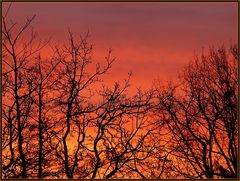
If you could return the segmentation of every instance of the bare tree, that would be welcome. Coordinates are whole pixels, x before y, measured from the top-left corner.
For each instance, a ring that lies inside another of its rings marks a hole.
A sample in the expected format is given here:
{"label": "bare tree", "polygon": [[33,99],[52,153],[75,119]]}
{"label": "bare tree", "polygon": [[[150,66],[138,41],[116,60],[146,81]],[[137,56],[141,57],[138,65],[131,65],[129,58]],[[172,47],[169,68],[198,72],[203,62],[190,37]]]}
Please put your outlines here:
{"label": "bare tree", "polygon": [[183,85],[178,87],[170,86],[165,90],[159,91],[159,112],[161,112],[161,119],[165,121],[169,129],[174,136],[172,142],[172,147],[177,148],[174,153],[179,164],[175,164],[174,168],[181,176],[188,177],[212,178],[216,177],[233,178],[237,178],[237,150],[238,146],[237,115],[237,99],[238,95],[237,91],[238,87],[237,76],[238,78],[237,66],[238,68],[237,60],[238,50],[235,44],[228,50],[224,47],[217,49],[210,49],[208,55],[195,56],[195,60],[186,67],[183,77]]}
{"label": "bare tree", "polygon": [[53,131],[57,122],[52,120],[54,116],[54,109],[57,107],[54,105],[56,90],[55,92],[52,88],[58,78],[54,75],[56,69],[60,63],[60,61],[55,60],[53,53],[53,57],[44,61],[40,55],[36,58],[36,62],[31,66],[29,74],[30,78],[34,85],[37,89],[31,94],[31,97],[34,102],[33,109],[32,111],[34,115],[30,118],[35,121],[30,127],[31,137],[36,139],[38,143],[37,150],[38,154],[37,159],[38,174],[37,177],[42,178],[48,176],[53,176],[54,174],[50,166],[54,159],[54,154],[51,149],[51,145],[53,140],[52,137],[54,137],[56,133]]}
{"label": "bare tree", "polygon": [[[28,124],[29,118],[33,103],[33,101],[30,96],[36,89],[38,87],[34,87],[28,76],[28,66],[35,55],[38,52],[47,44],[47,42],[43,43],[41,41],[36,44],[34,41],[36,38],[36,34],[31,30],[29,40],[25,42],[21,39],[24,33],[28,32],[28,28],[36,16],[29,17],[22,26],[17,27],[17,23],[11,23],[7,20],[8,16],[9,8],[2,18],[2,23],[3,25],[2,30],[3,40],[2,38],[3,56],[3,85],[4,89],[3,98],[3,116],[5,123],[3,123],[4,127],[9,133],[6,137],[8,143],[4,147],[5,150],[8,146],[11,154],[9,164],[3,166],[3,170],[9,173],[8,177],[18,177],[27,178],[27,158],[26,157],[27,147],[24,146],[25,142],[25,137],[23,133]],[[4,165],[5,164],[9,158],[6,158],[7,160],[3,160]],[[16,165],[12,169],[14,161]]]}
{"label": "bare tree", "polygon": [[[95,71],[91,74],[91,71],[89,70],[89,66],[92,62],[91,58],[92,54],[92,45],[87,42],[89,35],[88,33],[85,37],[80,37],[80,41],[76,43],[72,33],[69,31],[69,44],[63,46],[63,48],[56,47],[57,54],[61,64],[58,70],[58,74],[59,80],[55,83],[55,87],[58,91],[58,98],[56,103],[59,107],[59,114],[64,125],[62,131],[63,135],[57,148],[56,148],[58,156],[62,161],[64,165],[64,169],[67,177],[69,178],[73,178],[74,173],[79,161],[79,155],[83,148],[82,144],[85,140],[85,130],[89,123],[89,117],[86,113],[90,114],[94,108],[89,100],[92,95],[91,87],[95,82],[99,81],[99,77],[107,72],[111,65],[114,60],[111,56],[111,50],[106,58],[106,66],[102,68],[97,63]],[[77,136],[75,143],[70,143],[70,137]],[[70,148],[69,144],[76,144],[76,148]],[[74,150],[72,154],[70,152],[71,149]],[[59,149],[61,145],[62,149]]]}
{"label": "bare tree", "polygon": [[95,158],[94,162],[95,164],[91,178],[125,178],[125,174],[128,169],[129,173],[128,175],[130,178],[130,173],[135,172],[144,177],[139,170],[132,168],[133,162],[149,156],[144,154],[143,146],[147,137],[151,134],[151,130],[147,130],[148,126],[147,119],[147,111],[151,108],[153,92],[151,91],[144,93],[140,91],[137,95],[128,98],[126,94],[129,84],[129,80],[128,78],[122,88],[119,83],[115,83],[113,90],[105,87],[103,89],[100,93],[103,101],[98,104],[102,105],[96,111],[96,117],[93,122],[93,126],[96,132],[93,136],[93,148],[92,152],[94,152]]}
{"label": "bare tree", "polygon": [[[9,7],[2,18],[2,95],[3,99],[2,108],[2,165],[3,178],[138,178],[237,178],[238,142],[237,108],[238,92],[238,48],[234,44],[228,50],[223,46],[218,49],[211,49],[207,55],[195,56],[194,60],[185,68],[179,85],[170,84],[166,87],[161,87],[156,90],[150,89],[146,91],[139,90],[132,96],[128,95],[131,73],[123,84],[116,81],[112,87],[103,84],[101,78],[109,72],[115,59],[110,50],[105,58],[105,65],[95,64],[92,57],[93,53],[93,45],[89,43],[89,33],[76,39],[69,30],[69,42],[52,46],[53,53],[42,59],[42,49],[51,42],[36,41],[36,34],[30,27],[35,17],[27,18],[22,26],[8,20]],[[26,32],[28,40],[24,41]]]}
{"label": "bare tree", "polygon": [[[122,89],[117,82],[113,91],[104,87],[102,91],[94,97],[94,89],[100,81],[100,76],[106,74],[114,60],[109,52],[106,58],[106,64],[103,68],[97,63],[94,71],[92,67],[92,45],[88,43],[89,33],[76,42],[71,32],[69,32],[69,44],[54,46],[54,53],[52,57],[47,57],[45,61],[41,57],[41,49],[49,42],[34,44],[36,36],[32,30],[29,42],[23,43],[19,39],[28,29],[35,17],[29,18],[19,31],[14,31],[15,23],[9,26],[5,16],[3,20],[4,27],[3,34],[3,101],[4,134],[3,139],[3,165],[4,177],[41,178],[64,178],[63,172],[69,178],[95,178],[97,173],[103,174],[99,177],[111,178],[124,172],[135,172],[142,177],[144,177],[138,169],[133,167],[133,162],[145,158],[143,149],[146,139],[152,132],[142,130],[148,126],[142,117],[141,122],[139,117],[146,115],[151,104],[152,92],[143,94],[139,92],[138,95],[128,98],[125,91],[129,85],[129,78]],[[98,133],[94,137],[90,135],[92,129],[97,129]],[[127,128],[131,121],[135,126],[131,131]],[[97,102],[94,98],[101,97],[103,101]],[[100,150],[105,146],[102,157]],[[137,152],[143,152],[140,157]],[[122,152],[117,151],[122,147]],[[116,132],[116,136],[110,132]],[[106,155],[112,155],[111,159]],[[103,159],[106,164],[102,165]]]}

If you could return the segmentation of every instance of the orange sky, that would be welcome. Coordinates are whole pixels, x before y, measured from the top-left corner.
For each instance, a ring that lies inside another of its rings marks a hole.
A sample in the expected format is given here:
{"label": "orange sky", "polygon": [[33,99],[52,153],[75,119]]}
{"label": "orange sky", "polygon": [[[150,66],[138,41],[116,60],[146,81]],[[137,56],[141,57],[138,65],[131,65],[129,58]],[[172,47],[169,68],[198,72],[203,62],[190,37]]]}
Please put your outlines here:
{"label": "orange sky", "polygon": [[[24,2],[18,3],[14,2],[12,5],[10,15],[13,20],[22,23],[25,17],[35,14],[37,15],[36,19],[33,24],[34,29],[38,32],[39,37],[43,38],[52,37],[52,42],[67,41],[67,31],[69,27],[75,35],[82,34],[89,30],[91,35],[90,42],[95,43],[95,51],[94,57],[101,61],[106,54],[109,48],[113,49],[113,55],[117,58],[110,72],[106,78],[107,82],[112,82],[115,80],[122,80],[127,77],[127,72],[133,71],[132,84],[134,86],[150,87],[154,79],[158,78],[164,80],[174,80],[183,66],[187,64],[192,57],[195,51],[201,52],[202,47],[216,46],[233,42],[237,42],[237,3],[212,3],[208,2],[204,3],[165,3],[161,2],[155,3],[98,3],[94,2],[90,3],[72,3],[62,2],[54,3],[46,2],[36,3]],[[7,9],[8,3],[3,3],[3,9]]]}

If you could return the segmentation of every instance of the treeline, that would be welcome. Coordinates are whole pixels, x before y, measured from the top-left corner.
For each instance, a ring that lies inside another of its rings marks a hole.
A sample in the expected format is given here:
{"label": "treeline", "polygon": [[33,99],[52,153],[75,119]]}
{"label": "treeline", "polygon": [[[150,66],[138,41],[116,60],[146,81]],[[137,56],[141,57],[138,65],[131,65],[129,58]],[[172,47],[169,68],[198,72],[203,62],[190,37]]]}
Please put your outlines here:
{"label": "treeline", "polygon": [[233,178],[237,178],[238,144],[237,107],[238,95],[238,45],[232,45],[228,49],[223,46],[217,49],[211,48],[207,54],[196,55],[194,59],[183,71],[177,84],[169,83],[166,87],[157,82],[152,89],[145,91],[140,89],[132,96],[128,95],[131,73],[123,83],[116,82],[113,86],[98,86],[104,84],[102,78],[111,68],[115,60],[110,50],[105,58],[105,64],[101,65],[92,61],[93,47],[88,41],[88,34],[78,39],[69,31],[69,38],[67,43],[52,45],[52,54],[46,58],[42,58],[43,48],[50,45],[49,41],[41,41],[37,39],[35,32],[31,31],[30,26],[35,17],[28,18],[23,25],[18,25],[8,20],[7,13],[2,18],[2,178]]}

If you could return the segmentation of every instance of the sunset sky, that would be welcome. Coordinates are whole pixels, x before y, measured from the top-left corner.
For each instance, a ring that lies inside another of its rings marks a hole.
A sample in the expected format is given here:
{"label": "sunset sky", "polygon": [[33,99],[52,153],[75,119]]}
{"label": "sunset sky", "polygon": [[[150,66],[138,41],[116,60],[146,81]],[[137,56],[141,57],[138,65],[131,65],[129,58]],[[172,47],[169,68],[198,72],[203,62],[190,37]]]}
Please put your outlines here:
{"label": "sunset sky", "polygon": [[[117,58],[109,75],[106,79],[110,80],[122,80],[127,77],[127,73],[133,71],[132,84],[134,87],[138,86],[149,87],[154,79],[158,78],[162,80],[171,80],[176,78],[179,71],[190,61],[193,56],[194,52],[201,52],[202,47],[216,46],[237,42],[237,3],[212,3],[208,2],[194,3],[167,3],[163,2],[153,3],[131,3],[127,2],[109,3],[98,2],[86,3],[77,3],[57,2],[59,3],[41,2],[36,3],[24,2],[18,3],[14,2],[12,5],[10,15],[13,20],[22,23],[27,16],[37,15],[36,19],[32,25],[38,33],[39,37],[43,38],[52,37],[52,42],[62,41],[66,41],[68,37],[68,27],[75,35],[84,34],[89,30],[91,35],[90,42],[95,44],[94,49],[94,56],[99,62],[106,55],[109,48],[113,49],[113,55]],[[4,9],[10,4],[3,3]]]}

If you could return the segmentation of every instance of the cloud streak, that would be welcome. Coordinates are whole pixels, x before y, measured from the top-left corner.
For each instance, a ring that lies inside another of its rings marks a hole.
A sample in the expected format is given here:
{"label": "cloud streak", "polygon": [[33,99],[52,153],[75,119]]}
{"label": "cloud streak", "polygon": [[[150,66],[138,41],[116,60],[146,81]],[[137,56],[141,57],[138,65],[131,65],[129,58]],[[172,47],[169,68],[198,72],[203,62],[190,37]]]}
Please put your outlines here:
{"label": "cloud streak", "polygon": [[[34,3],[26,2],[24,3],[13,3],[11,14],[12,18],[20,21],[25,17],[33,14],[37,14],[37,19],[34,25],[39,34],[43,36],[53,36],[54,40],[65,41],[67,38],[67,28],[71,28],[74,34],[83,34],[89,29],[92,35],[91,40],[95,45],[95,57],[98,58],[104,56],[109,48],[113,49],[118,61],[116,62],[112,72],[117,75],[122,76],[122,73],[116,73],[119,71],[133,71],[142,84],[148,84],[149,80],[156,78],[148,76],[169,77],[176,76],[178,71],[190,60],[193,54],[194,50],[199,50],[203,47],[214,45],[226,44],[237,41],[237,3],[212,3],[208,2],[204,3],[164,3],[160,2],[156,3],[82,3],[42,3]],[[4,9],[9,3],[3,3]]]}

